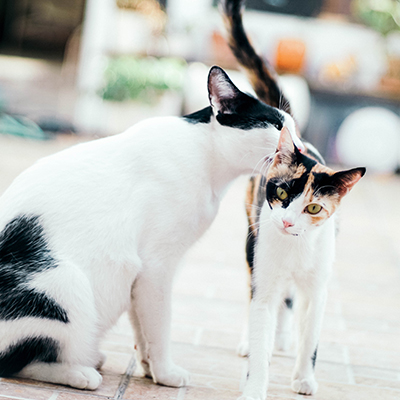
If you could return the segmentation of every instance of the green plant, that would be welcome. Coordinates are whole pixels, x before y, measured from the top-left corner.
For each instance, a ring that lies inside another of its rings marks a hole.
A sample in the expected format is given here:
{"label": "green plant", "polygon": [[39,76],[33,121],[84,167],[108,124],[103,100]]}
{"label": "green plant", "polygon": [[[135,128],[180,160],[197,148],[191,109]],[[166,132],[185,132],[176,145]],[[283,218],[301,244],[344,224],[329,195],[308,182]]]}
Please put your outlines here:
{"label": "green plant", "polygon": [[353,0],[353,8],[357,17],[370,27],[385,35],[392,31],[400,29],[400,0]]}
{"label": "green plant", "polygon": [[150,104],[155,102],[165,91],[172,90],[176,91],[182,89],[184,74],[186,66],[185,60],[170,58],[157,58],[151,57],[143,58],[139,58],[127,56],[110,58],[104,76],[104,85],[100,92],[103,99],[112,101],[139,100]]}

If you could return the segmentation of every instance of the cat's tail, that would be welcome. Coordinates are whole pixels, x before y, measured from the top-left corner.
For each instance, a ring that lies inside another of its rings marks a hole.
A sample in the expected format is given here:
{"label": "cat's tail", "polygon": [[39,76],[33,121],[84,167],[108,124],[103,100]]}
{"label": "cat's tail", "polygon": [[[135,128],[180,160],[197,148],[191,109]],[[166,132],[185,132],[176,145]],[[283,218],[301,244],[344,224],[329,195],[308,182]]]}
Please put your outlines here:
{"label": "cat's tail", "polygon": [[245,0],[221,0],[221,6],[222,14],[227,32],[228,43],[238,62],[243,67],[258,98],[267,104],[283,110],[291,114],[290,103],[284,95],[277,83],[277,75],[270,63],[259,55],[252,46],[244,30],[242,19],[242,12]]}

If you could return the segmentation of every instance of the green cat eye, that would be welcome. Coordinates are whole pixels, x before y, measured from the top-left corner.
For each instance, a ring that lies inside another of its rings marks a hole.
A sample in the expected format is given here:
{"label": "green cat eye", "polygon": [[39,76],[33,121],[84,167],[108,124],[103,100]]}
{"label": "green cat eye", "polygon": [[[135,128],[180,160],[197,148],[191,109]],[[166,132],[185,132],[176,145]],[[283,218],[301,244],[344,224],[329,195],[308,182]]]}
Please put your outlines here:
{"label": "green cat eye", "polygon": [[311,214],[317,214],[321,211],[322,207],[320,205],[316,204],[311,204],[307,206],[307,212]]}
{"label": "green cat eye", "polygon": [[278,186],[276,192],[279,199],[281,200],[285,200],[288,196],[287,192],[283,189],[279,187]]}

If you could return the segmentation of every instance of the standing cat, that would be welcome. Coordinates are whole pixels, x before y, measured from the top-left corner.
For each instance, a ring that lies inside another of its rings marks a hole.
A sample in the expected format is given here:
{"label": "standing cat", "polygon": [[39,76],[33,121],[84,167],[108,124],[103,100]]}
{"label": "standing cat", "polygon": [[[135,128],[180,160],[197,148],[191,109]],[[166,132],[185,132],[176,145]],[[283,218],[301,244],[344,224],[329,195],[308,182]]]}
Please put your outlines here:
{"label": "standing cat", "polygon": [[264,201],[256,223],[257,243],[252,255],[254,261],[252,279],[253,294],[250,307],[249,330],[249,373],[243,396],[239,399],[248,400],[265,400],[267,392],[269,365],[271,359],[275,334],[285,334],[290,327],[287,314],[288,302],[287,293],[292,291],[293,283],[296,288],[296,301],[298,310],[298,351],[295,368],[292,377],[292,389],[299,394],[314,395],[318,387],[314,375],[314,369],[327,292],[327,284],[334,258],[335,244],[335,212],[341,200],[361,178],[365,172],[365,168],[357,168],[345,171],[336,172],[298,151],[285,127],[281,132],[276,154],[265,178]]}
{"label": "standing cat", "polygon": [[[239,348],[239,354],[250,356],[249,375],[242,399],[262,399],[266,397],[268,381],[268,366],[274,342],[278,349],[286,350],[290,347],[292,334],[293,280],[297,286],[297,301],[300,315],[299,340],[299,350],[291,387],[296,393],[315,394],[317,387],[314,374],[319,333],[321,326],[326,294],[326,286],[334,256],[335,211],[341,199],[364,174],[366,169],[362,168],[336,173],[324,166],[324,161],[316,149],[309,143],[302,141],[304,147],[299,151],[283,128],[275,159],[266,176],[258,175],[251,178],[247,190],[246,205],[249,227],[246,248],[248,266],[252,278],[250,320],[250,352],[247,333]],[[275,73],[269,63],[258,55],[251,45],[244,30],[242,19],[243,0],[221,0],[222,10],[228,35],[228,43],[238,61],[245,71],[258,97],[266,103],[291,112],[290,105],[278,86]]]}
{"label": "standing cat", "polygon": [[[283,109],[291,115],[291,105],[280,88],[277,81],[277,75],[268,61],[260,56],[254,49],[245,33],[242,18],[245,0],[221,0],[221,9],[227,33],[227,42],[240,65],[244,70],[259,99],[267,104]],[[265,199],[265,178],[262,174],[250,177],[246,199],[246,211],[249,225],[246,246],[246,253],[250,276],[251,278],[254,261],[254,251],[257,241],[258,231],[257,226],[261,209]],[[281,311],[278,326],[279,334],[276,341],[276,347],[280,350],[287,350],[291,343],[291,332],[288,332],[290,324],[293,301],[289,292],[286,301],[286,309]],[[325,164],[323,158],[315,147],[303,139],[297,139],[296,145],[302,153],[310,156],[320,163]],[[243,337],[238,349],[239,356],[248,356],[248,330],[246,325]],[[300,131],[296,128],[296,134],[300,138]],[[264,173],[269,165],[265,166]]]}
{"label": "standing cat", "polygon": [[103,380],[95,368],[102,364],[103,358],[99,351],[99,340],[127,309],[134,329],[140,361],[147,375],[160,384],[179,387],[188,383],[189,373],[172,363],[170,345],[171,286],[176,266],[185,252],[208,228],[216,215],[220,201],[231,181],[241,174],[257,170],[277,145],[280,130],[285,126],[294,134],[294,121],[289,115],[239,91],[222,69],[213,66],[208,77],[210,106],[186,117],[155,118],[141,122],[121,134],[76,146],[40,160],[18,177],[0,199],[0,376],[17,376],[95,390]]}

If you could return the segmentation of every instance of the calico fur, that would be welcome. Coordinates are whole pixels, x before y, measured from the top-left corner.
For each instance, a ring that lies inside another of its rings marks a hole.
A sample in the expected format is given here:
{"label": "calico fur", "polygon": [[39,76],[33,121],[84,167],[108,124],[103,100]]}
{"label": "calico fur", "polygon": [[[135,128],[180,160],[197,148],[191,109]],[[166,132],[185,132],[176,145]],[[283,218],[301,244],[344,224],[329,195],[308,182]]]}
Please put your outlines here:
{"label": "calico fur", "polygon": [[[342,198],[366,171],[362,168],[336,173],[325,166],[323,158],[311,144],[304,141],[292,143],[282,129],[280,144],[273,164],[267,172],[267,177],[259,175],[251,177],[247,190],[246,209],[249,225],[246,246],[247,261],[251,278],[250,335],[250,346],[248,336],[249,327],[245,327],[243,338],[238,350],[240,355],[250,357],[248,380],[241,400],[265,399],[267,391],[269,364],[274,343],[278,350],[288,350],[292,342],[293,305],[297,304],[299,319],[299,347],[296,365],[292,378],[292,390],[302,394],[314,394],[317,389],[314,372],[317,355],[318,341],[326,296],[326,285],[334,258],[335,212]],[[291,112],[290,105],[277,84],[277,75],[267,60],[263,60],[253,48],[244,30],[242,19],[244,0],[221,0],[221,6],[227,32],[228,44],[247,75],[258,97],[267,103]],[[321,202],[321,212],[304,218],[305,206],[316,199]],[[282,200],[277,194],[277,188],[282,186],[289,196]],[[293,282],[297,287],[295,303],[293,297],[294,291]]]}
{"label": "calico fur", "polygon": [[[267,173],[266,179],[264,203],[261,208],[255,230],[257,241],[253,250],[252,265],[252,296],[249,321],[249,375],[241,400],[264,400],[267,394],[269,365],[275,340],[279,349],[287,350],[291,343],[293,295],[294,289],[298,316],[297,332],[298,336],[298,349],[296,363],[292,377],[292,390],[300,394],[313,395],[317,390],[314,372],[319,338],[327,294],[327,284],[334,259],[335,243],[335,213],[343,196],[347,194],[365,173],[365,168],[357,168],[345,171],[336,172],[299,152],[285,127],[281,133],[278,149],[273,162]],[[316,209],[316,213],[309,211]]]}
{"label": "calico fur", "polygon": [[75,146],[40,160],[16,178],[0,200],[0,376],[11,375],[94,390],[101,384],[102,378],[95,368],[100,366],[105,359],[99,352],[99,343],[107,330],[112,327],[124,311],[128,311],[134,329],[139,361],[146,374],[159,384],[178,387],[189,383],[189,373],[173,363],[170,348],[171,287],[175,270],[184,253],[208,228],[216,215],[220,202],[230,182],[240,174],[258,171],[277,145],[280,129],[287,128],[295,135],[295,123],[289,115],[239,91],[222,69],[214,66],[209,72],[208,85],[210,104],[208,108],[182,118],[175,117],[155,118],[143,121],[121,134]]}

